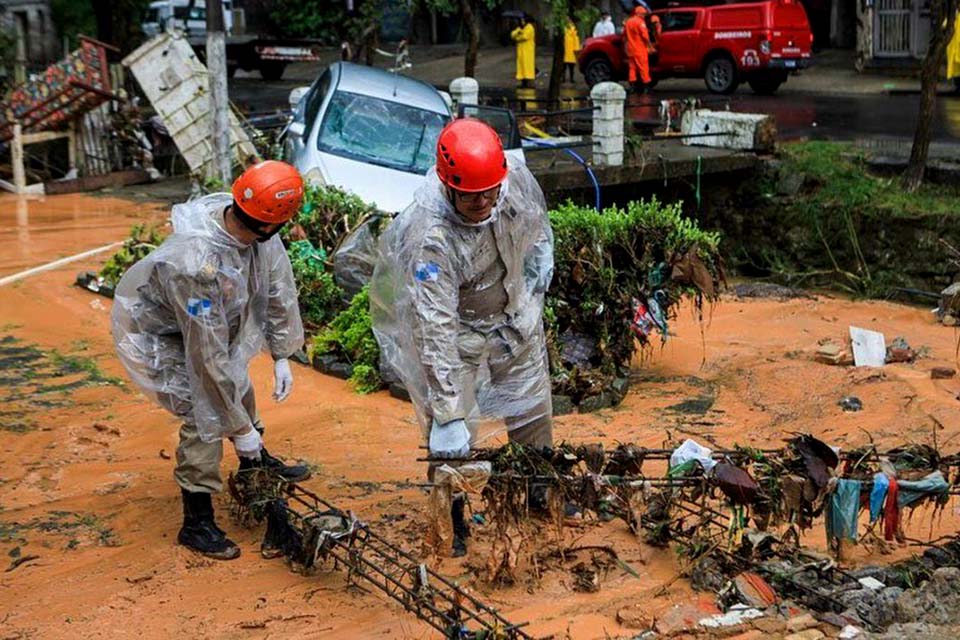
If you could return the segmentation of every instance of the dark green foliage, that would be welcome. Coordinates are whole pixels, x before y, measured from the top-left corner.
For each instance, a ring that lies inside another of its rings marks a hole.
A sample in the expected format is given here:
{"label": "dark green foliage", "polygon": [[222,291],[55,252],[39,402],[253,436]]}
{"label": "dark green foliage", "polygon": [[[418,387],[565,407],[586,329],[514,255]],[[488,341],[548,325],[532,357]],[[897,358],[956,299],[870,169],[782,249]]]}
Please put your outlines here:
{"label": "dark green foliage", "polygon": [[336,316],[329,325],[315,336],[310,347],[310,357],[327,354],[334,355],[347,361],[354,367],[351,381],[358,392],[369,393],[380,389],[381,383],[379,372],[379,348],[373,333],[369,307],[368,288],[364,289],[354,297],[347,308]]}
{"label": "dark green foliage", "polygon": [[99,275],[107,282],[114,286],[131,266],[146,256],[161,243],[167,234],[166,229],[156,225],[144,224],[135,225],[131,230],[130,236],[116,253],[111,256],[100,270]]}
{"label": "dark green foliage", "polygon": [[[681,216],[681,204],[665,205],[653,200],[631,202],[625,210],[615,207],[600,211],[567,203],[549,212],[555,239],[555,275],[548,294],[547,324],[555,392],[580,398],[608,389],[613,378],[625,375],[639,343],[630,325],[637,301],[645,301],[660,290],[667,317],[684,296],[693,296],[698,304],[715,299],[724,275],[718,252],[719,235],[701,230],[695,221]],[[579,336],[594,347],[588,363],[564,360],[562,343],[573,335]]]}
{"label": "dark green foliage", "polygon": [[376,213],[376,209],[359,198],[336,187],[308,185],[305,190],[304,201],[300,212],[291,225],[283,231],[285,240],[309,239],[317,247],[324,249],[328,254],[333,252],[344,235],[354,228],[367,217]]}
{"label": "dark green foliage", "polygon": [[[958,237],[953,219],[960,208],[960,190],[954,185],[924,185],[914,193],[905,192],[897,178],[871,174],[866,153],[847,143],[808,142],[783,145],[776,170],[767,172],[760,180],[744,184],[745,190],[734,197],[738,206],[720,208],[712,222],[723,227],[736,268],[753,275],[770,276],[791,286],[840,288],[856,295],[888,296],[892,287],[903,286],[925,289],[950,282],[949,254],[939,239],[956,244]],[[928,283],[937,277],[935,286]]]}
{"label": "dark green foliage", "polygon": [[342,290],[338,287],[332,274],[325,267],[326,253],[323,249],[315,249],[309,239],[289,243],[288,252],[297,289],[302,320],[306,331],[313,332],[332,320],[341,305]]}
{"label": "dark green foliage", "polygon": [[269,3],[268,21],[268,31],[279,37],[304,38],[317,39],[328,45],[338,44],[341,38],[346,35],[345,26],[347,18],[345,2],[331,0],[279,0]]}

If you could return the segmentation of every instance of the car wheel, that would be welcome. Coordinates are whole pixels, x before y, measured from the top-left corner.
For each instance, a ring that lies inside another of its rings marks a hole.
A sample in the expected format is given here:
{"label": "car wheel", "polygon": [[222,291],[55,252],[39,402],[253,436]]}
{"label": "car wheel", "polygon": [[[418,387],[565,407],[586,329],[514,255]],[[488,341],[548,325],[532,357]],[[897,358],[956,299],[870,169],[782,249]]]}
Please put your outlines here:
{"label": "car wheel", "polygon": [[583,72],[584,78],[589,87],[601,82],[610,81],[613,76],[613,72],[612,67],[608,59],[604,57],[595,57],[588,62]]}
{"label": "car wheel", "polygon": [[706,86],[710,92],[717,94],[729,94],[735,91],[739,83],[737,76],[737,70],[733,60],[725,56],[720,56],[712,59],[707,63],[704,73],[704,78]]}
{"label": "car wheel", "polygon": [[773,95],[787,79],[786,74],[774,73],[767,74],[756,74],[748,79],[748,84],[755,93],[761,95]]}
{"label": "car wheel", "polygon": [[282,79],[286,65],[284,62],[270,61],[265,61],[260,63],[260,74],[263,79],[269,81],[277,81]]}

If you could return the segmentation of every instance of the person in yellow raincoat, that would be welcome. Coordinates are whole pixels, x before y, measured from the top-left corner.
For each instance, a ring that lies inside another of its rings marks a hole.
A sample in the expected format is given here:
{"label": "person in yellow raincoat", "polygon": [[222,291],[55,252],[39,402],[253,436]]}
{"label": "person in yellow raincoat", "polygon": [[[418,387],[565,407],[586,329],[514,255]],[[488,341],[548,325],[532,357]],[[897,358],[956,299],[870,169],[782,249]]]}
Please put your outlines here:
{"label": "person in yellow raincoat", "polygon": [[946,76],[948,81],[952,80],[957,93],[960,93],[960,12],[958,12],[955,19],[953,35],[948,45],[946,54],[947,60],[947,71]]}
{"label": "person in yellow raincoat", "polygon": [[521,25],[511,32],[511,37],[516,44],[516,79],[521,82],[521,86],[526,88],[531,87],[536,74],[535,67],[535,30],[532,19],[525,13],[521,20]]}
{"label": "person in yellow raincoat", "polygon": [[575,76],[574,76],[577,60],[577,53],[581,47],[579,36],[575,25],[572,20],[568,18],[564,35],[564,64],[565,70],[569,75],[569,82],[575,82]]}

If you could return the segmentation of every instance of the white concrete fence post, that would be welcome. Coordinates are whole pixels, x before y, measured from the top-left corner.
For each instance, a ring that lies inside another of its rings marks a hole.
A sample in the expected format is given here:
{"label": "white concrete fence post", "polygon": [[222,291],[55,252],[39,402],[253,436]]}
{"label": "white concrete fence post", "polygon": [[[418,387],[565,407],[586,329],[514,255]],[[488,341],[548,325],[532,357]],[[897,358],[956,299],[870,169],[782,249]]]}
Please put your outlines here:
{"label": "white concrete fence post", "polygon": [[461,104],[472,105],[477,105],[479,97],[479,83],[474,78],[468,77],[460,77],[454,79],[449,86],[449,90],[453,103],[453,108],[455,114]]}
{"label": "white concrete fence post", "polygon": [[623,87],[616,83],[610,82],[603,82],[595,85],[592,89],[590,95],[594,109],[593,114],[593,164],[597,166],[619,166],[623,164],[624,137],[624,109],[626,98],[626,92]]}

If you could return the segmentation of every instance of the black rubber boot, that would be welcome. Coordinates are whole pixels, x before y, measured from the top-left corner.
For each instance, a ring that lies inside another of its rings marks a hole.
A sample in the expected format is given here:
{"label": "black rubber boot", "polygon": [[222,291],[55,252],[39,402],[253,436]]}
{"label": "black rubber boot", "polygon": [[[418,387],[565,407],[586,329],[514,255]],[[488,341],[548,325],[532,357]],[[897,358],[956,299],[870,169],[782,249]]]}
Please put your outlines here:
{"label": "black rubber boot", "polygon": [[452,547],[452,557],[462,557],[466,555],[467,551],[467,539],[469,536],[469,530],[465,518],[465,497],[460,496],[453,499],[451,512],[454,536]]}
{"label": "black rubber boot", "polygon": [[178,534],[178,543],[200,554],[219,560],[231,560],[240,556],[240,549],[234,542],[227,538],[224,532],[215,524],[211,493],[191,492],[181,489],[183,504],[184,520],[183,525]]}
{"label": "black rubber boot", "polygon": [[288,465],[281,460],[273,456],[264,448],[261,452],[260,460],[241,457],[239,468],[241,472],[251,469],[262,468],[267,470],[289,482],[295,483],[309,479],[311,475],[309,467],[303,464],[298,464]]}

